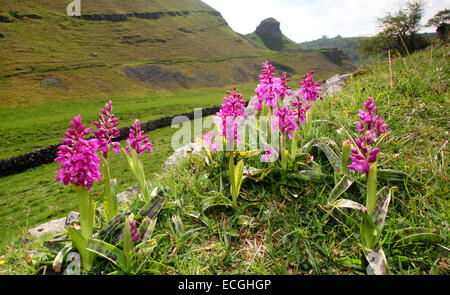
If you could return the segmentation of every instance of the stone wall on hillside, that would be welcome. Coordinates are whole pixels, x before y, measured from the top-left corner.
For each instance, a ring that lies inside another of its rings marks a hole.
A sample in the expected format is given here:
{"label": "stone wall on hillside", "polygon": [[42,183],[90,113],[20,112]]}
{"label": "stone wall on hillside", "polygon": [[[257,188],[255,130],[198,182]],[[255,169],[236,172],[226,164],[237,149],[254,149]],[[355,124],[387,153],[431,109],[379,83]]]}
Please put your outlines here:
{"label": "stone wall on hillside", "polygon": [[[26,154],[3,160],[0,160],[0,177],[3,177],[20,173],[28,169],[37,167],[46,164],[53,163],[57,155],[58,148],[61,144],[56,145],[52,145]],[[173,116],[161,118],[143,123],[142,122],[141,128],[146,132],[165,127],[171,126],[173,118],[179,116],[185,116],[190,120],[194,120],[194,112],[191,112]],[[114,140],[117,141],[122,141],[127,139],[129,135],[129,129],[132,127],[124,127],[120,129],[120,136]],[[221,107],[210,107],[202,110],[202,116],[208,116],[213,115],[219,111]]]}

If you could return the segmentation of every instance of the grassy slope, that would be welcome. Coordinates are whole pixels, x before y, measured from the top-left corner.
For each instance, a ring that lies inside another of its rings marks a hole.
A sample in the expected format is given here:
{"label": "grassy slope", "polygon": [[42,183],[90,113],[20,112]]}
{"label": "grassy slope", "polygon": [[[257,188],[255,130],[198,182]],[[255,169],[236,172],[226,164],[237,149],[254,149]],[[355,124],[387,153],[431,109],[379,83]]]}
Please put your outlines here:
{"label": "grassy slope", "polygon": [[[203,13],[193,13],[189,15],[173,17],[166,16],[156,20],[148,20],[131,17],[125,22],[85,21],[68,17],[65,13],[65,7],[61,1],[18,1],[13,3],[8,2],[0,8],[0,15],[11,16],[11,11],[15,11],[19,14],[35,13],[44,18],[36,20],[27,18],[19,19],[13,18],[14,23],[0,23],[0,31],[7,37],[0,40],[0,85],[2,90],[0,96],[0,107],[39,103],[49,99],[99,93],[106,95],[134,91],[144,92],[149,86],[126,78],[121,69],[127,65],[164,64],[176,64],[171,68],[191,76],[196,76],[192,72],[204,63],[215,64],[208,69],[210,74],[221,69],[220,77],[226,80],[233,80],[235,73],[233,68],[239,68],[243,63],[248,68],[252,68],[262,60],[279,55],[264,48],[257,49],[241,36],[230,29],[221,17],[213,16]],[[83,13],[118,13],[148,11],[181,11],[214,10],[200,1],[141,1],[132,2],[114,1],[87,1],[82,7]],[[41,80],[55,75],[60,76],[64,89],[53,87],[42,87]],[[324,74],[339,71],[339,67],[329,62],[316,51],[313,55],[324,64]],[[303,54],[293,54],[287,58],[283,57],[284,64],[302,58]],[[257,59],[243,62],[235,57],[260,57]],[[301,73],[307,70],[306,65],[295,68]],[[167,43],[151,43],[156,39],[164,39]],[[185,29],[193,33],[182,32],[178,29]],[[93,51],[97,53],[97,57],[92,56]]]}
{"label": "grassy slope", "polygon": [[[393,64],[393,88],[391,89],[388,63],[384,62],[369,67],[364,75],[355,77],[340,95],[314,104],[313,115],[319,122],[314,124],[317,135],[330,137],[340,144],[346,137],[336,131],[343,127],[352,135],[355,131],[355,116],[369,95],[375,98],[379,114],[385,118],[392,133],[391,137],[381,148],[380,165],[384,168],[401,169],[419,180],[423,185],[400,184],[390,207],[384,234],[384,248],[392,271],[397,274],[449,274],[448,229],[449,179],[448,154],[449,110],[448,75],[448,49],[442,48],[430,56],[430,51],[415,54],[412,59],[396,59]],[[226,213],[219,210],[207,214],[211,224],[207,226],[185,214],[200,211],[200,203],[206,192],[219,189],[215,179],[208,180],[198,167],[195,171],[183,169],[174,174],[151,178],[153,186],[167,187],[169,202],[175,205],[163,210],[157,226],[157,233],[173,232],[167,225],[175,214],[182,218],[185,231],[199,228],[199,232],[190,236],[186,243],[179,245],[168,238],[161,240],[156,252],[157,260],[169,265],[169,273],[176,274],[360,274],[365,273],[360,248],[356,246],[354,236],[319,209],[318,204],[325,204],[331,187],[304,182],[302,191],[280,191],[280,187],[245,184],[242,191],[248,196],[262,199],[263,209],[257,212],[249,226],[241,228],[237,238],[223,233],[230,221]],[[74,192],[56,183],[53,173],[57,165],[47,165],[22,174],[0,179],[0,191],[3,195],[1,207],[2,249],[6,262],[2,273],[30,273],[33,269],[24,262],[28,249],[36,249],[35,243],[23,242],[16,239],[26,226],[53,217],[59,217],[76,207]],[[159,171],[163,160],[169,154],[170,128],[153,132],[150,136],[155,145],[155,153],[147,155],[143,160],[148,176]],[[444,240],[439,244],[420,242],[410,244],[396,243],[394,230],[411,226],[420,226],[435,229]],[[121,180],[121,189],[134,182],[126,171],[123,155],[114,155],[113,160],[114,176]],[[358,191],[354,191],[346,196],[361,202]],[[101,192],[101,186],[95,186],[94,193]]]}

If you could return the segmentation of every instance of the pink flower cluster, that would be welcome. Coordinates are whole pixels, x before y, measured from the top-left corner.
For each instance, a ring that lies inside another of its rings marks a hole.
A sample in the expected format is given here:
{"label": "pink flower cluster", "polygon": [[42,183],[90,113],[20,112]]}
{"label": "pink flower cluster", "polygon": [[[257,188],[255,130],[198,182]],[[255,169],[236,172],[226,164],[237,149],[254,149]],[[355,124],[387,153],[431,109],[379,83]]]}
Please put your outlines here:
{"label": "pink flower cluster", "polygon": [[375,116],[376,107],[373,98],[369,97],[368,102],[364,103],[365,110],[360,110],[357,116],[362,121],[356,122],[358,125],[358,131],[362,132],[357,140],[355,139],[356,148],[351,149],[353,155],[350,156],[352,163],[348,168],[359,172],[366,173],[370,172],[370,164],[376,162],[378,153],[380,152],[380,149],[371,149],[371,146],[380,135],[390,133],[385,129],[388,125],[384,122],[383,118],[379,116]]}
{"label": "pink flower cluster", "polygon": [[81,116],[77,115],[71,122],[72,129],[68,129],[65,134],[67,138],[61,140],[65,145],[58,146],[58,156],[54,161],[62,164],[60,169],[55,172],[58,173],[57,180],[66,186],[70,183],[76,186],[81,186],[86,187],[89,192],[95,180],[101,182],[101,174],[99,170],[100,160],[96,152],[99,148],[98,141],[97,139],[86,140],[83,138],[91,132],[92,128],[85,129],[82,123]]}
{"label": "pink flower cluster", "polygon": [[377,137],[381,136],[381,135],[389,132],[385,128],[389,125],[384,122],[383,118],[375,114],[377,109],[373,98],[369,97],[367,102],[363,104],[366,110],[359,110],[359,114],[357,116],[362,122],[356,122],[358,126],[357,125],[357,130],[361,132],[367,130],[375,132]]}
{"label": "pink flower cluster", "polygon": [[[147,149],[149,152],[153,152],[152,145],[153,144],[149,142],[147,134],[144,137],[144,132],[145,131],[141,130],[141,125],[140,121],[136,119],[135,122],[130,130],[129,138],[126,141],[132,149],[134,149],[138,155],[143,154],[144,154]],[[128,146],[126,148],[127,153],[130,153],[130,150]]]}
{"label": "pink flower cluster", "polygon": [[286,78],[286,73],[283,73],[281,78],[275,78],[275,69],[267,60],[263,65],[262,75],[259,76],[260,83],[255,90],[257,96],[257,100],[254,105],[257,110],[261,110],[263,102],[266,106],[275,107],[278,105],[278,98],[283,99],[291,94],[289,90],[292,88],[287,85],[287,83],[290,80]]}
{"label": "pink flower cluster", "polygon": [[299,94],[303,95],[303,97],[304,101],[309,102],[313,102],[317,100],[317,98],[320,94],[320,84],[316,82],[314,82],[314,78],[313,75],[315,72],[314,70],[309,73],[308,73],[303,77],[303,81],[298,82],[302,87],[303,88],[299,89]]}
{"label": "pink flower cluster", "polygon": [[119,123],[119,119],[114,117],[116,116],[112,112],[112,103],[110,100],[109,103],[106,103],[105,107],[98,116],[99,116],[99,122],[93,122],[93,124],[99,129],[94,131],[94,135],[98,138],[99,149],[102,151],[104,159],[108,157],[107,156],[108,152],[111,146],[114,152],[119,153],[120,151],[120,144],[117,142],[112,142],[112,140],[116,138],[120,135],[120,131],[116,130]]}
{"label": "pink flower cluster", "polygon": [[244,100],[242,100],[243,96],[240,94],[236,93],[236,86],[233,91],[228,91],[225,93],[231,96],[223,98],[225,104],[221,104],[221,108],[217,115],[215,121],[219,126],[220,135],[225,137],[225,139],[229,142],[234,139],[237,145],[240,145],[241,139],[237,129],[241,122],[248,116],[245,112],[245,106],[246,104]]}
{"label": "pink flower cluster", "polygon": [[296,122],[297,121],[297,117],[295,112],[291,110],[288,106],[287,106],[283,108],[279,107],[275,114],[276,115],[271,117],[274,119],[271,123],[272,130],[273,132],[277,132],[279,130],[283,133],[288,135],[291,140],[294,136],[293,132],[297,130],[298,126]]}

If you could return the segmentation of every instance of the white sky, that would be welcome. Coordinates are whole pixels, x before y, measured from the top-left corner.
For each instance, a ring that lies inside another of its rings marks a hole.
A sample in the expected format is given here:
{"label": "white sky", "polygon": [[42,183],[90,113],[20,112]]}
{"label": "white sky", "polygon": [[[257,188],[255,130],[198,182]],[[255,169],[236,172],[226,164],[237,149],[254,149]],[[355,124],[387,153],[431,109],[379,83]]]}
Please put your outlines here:
{"label": "white sky", "polygon": [[[270,17],[277,19],[281,24],[281,30],[287,37],[296,42],[301,42],[314,40],[326,35],[331,38],[340,35],[344,37],[371,36],[378,32],[376,21],[378,17],[383,17],[387,11],[394,12],[405,6],[407,0],[201,0],[221,12],[224,17],[233,30],[242,34],[252,33],[263,19]],[[450,0],[424,0],[425,6],[425,13],[422,21],[424,24],[439,11],[446,8],[450,8]],[[422,31],[431,32],[435,30],[428,28]]]}

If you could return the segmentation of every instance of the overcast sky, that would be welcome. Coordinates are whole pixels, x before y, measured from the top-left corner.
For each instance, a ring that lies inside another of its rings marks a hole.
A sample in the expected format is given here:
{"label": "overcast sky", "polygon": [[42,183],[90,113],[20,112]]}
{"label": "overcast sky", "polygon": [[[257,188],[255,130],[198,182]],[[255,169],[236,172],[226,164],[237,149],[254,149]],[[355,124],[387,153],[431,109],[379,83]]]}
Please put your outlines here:
{"label": "overcast sky", "polygon": [[[344,37],[369,36],[377,34],[377,18],[384,16],[387,11],[394,12],[401,8],[405,7],[407,0],[201,0],[221,12],[232,29],[241,34],[247,34],[253,32],[262,20],[269,17],[273,17],[281,23],[281,30],[290,39],[297,42],[309,41],[320,38],[324,35],[331,37],[339,35]],[[424,0],[425,6],[424,23],[442,9],[450,8],[450,0]],[[426,29],[425,31],[434,31],[434,29]]]}

